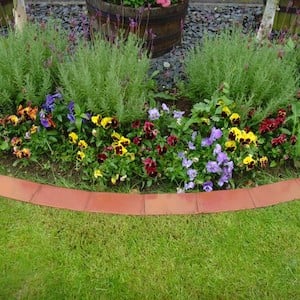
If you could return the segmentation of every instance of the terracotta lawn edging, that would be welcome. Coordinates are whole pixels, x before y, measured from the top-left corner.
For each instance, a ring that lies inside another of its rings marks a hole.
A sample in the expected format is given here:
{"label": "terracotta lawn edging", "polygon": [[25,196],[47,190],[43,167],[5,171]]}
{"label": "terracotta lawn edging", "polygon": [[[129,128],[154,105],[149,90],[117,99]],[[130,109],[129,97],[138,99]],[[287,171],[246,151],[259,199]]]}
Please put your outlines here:
{"label": "terracotta lawn edging", "polygon": [[92,192],[66,188],[32,182],[7,176],[0,175],[0,196],[16,200],[49,207],[79,211],[104,213],[109,214],[134,215],[172,215],[191,214],[212,213],[250,209],[265,207],[284,202],[300,199],[300,179],[293,179],[251,188],[206,192],[174,194],[170,193],[162,194],[135,194],[100,192]]}

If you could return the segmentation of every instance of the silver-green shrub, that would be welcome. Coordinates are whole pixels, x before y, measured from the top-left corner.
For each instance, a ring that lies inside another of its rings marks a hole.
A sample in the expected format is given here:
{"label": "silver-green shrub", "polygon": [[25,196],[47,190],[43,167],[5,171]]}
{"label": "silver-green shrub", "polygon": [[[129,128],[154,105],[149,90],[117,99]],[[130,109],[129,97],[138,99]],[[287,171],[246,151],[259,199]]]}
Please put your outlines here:
{"label": "silver-green shrub", "polygon": [[149,89],[149,80],[148,73],[150,60],[142,50],[140,42],[130,35],[126,41],[120,40],[113,44],[108,42],[104,39],[95,37],[92,43],[88,43],[83,41],[77,46],[74,55],[70,57],[68,61],[60,65],[59,71],[61,86],[65,99],[72,100],[76,103],[83,109],[98,113],[104,116],[114,116],[123,122],[135,120],[143,115]]}
{"label": "silver-green shrub", "polygon": [[68,44],[67,35],[53,22],[48,22],[48,24],[38,24],[28,23],[21,32],[10,29],[7,35],[0,36],[0,115],[4,113],[12,113],[20,102],[25,101],[30,101],[35,105],[41,104],[48,93],[52,92],[57,84],[58,65],[63,58]]}
{"label": "silver-green shrub", "polygon": [[299,78],[297,78],[296,65],[296,60],[292,59],[286,59],[279,55],[279,48],[269,42],[262,45],[257,44],[254,37],[234,30],[233,32],[224,32],[214,37],[205,36],[202,44],[197,46],[188,53],[185,66],[188,79],[185,88],[193,102],[199,102],[206,98],[209,99],[214,92],[224,82],[228,83],[230,87],[230,97],[237,105],[236,110],[244,116],[251,110],[255,108],[256,112],[253,122],[259,122],[270,113],[281,107],[285,107],[295,95]]}

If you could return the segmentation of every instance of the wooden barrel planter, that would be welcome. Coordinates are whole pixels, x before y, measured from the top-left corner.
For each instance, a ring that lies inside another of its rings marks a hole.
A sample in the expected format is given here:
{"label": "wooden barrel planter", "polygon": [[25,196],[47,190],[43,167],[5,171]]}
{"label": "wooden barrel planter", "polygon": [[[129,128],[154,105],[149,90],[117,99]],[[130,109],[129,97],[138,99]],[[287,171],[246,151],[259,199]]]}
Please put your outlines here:
{"label": "wooden barrel planter", "polygon": [[9,24],[8,23],[12,21],[13,17],[13,0],[0,0],[0,26],[4,26]]}
{"label": "wooden barrel planter", "polygon": [[187,13],[188,5],[188,0],[179,0],[179,3],[167,7],[135,8],[127,7],[110,3],[100,0],[86,0],[88,12],[91,18],[95,20],[97,29],[103,31],[107,34],[114,34],[120,29],[124,30],[126,36],[130,32],[136,32],[139,36],[145,40],[145,44],[147,48],[151,53],[152,57],[158,57],[170,51],[175,46],[181,44],[182,35],[184,20]]}
{"label": "wooden barrel planter", "polygon": [[287,31],[291,33],[295,33],[300,34],[300,0],[280,0],[279,3],[278,11],[276,12],[273,27],[274,30]]}

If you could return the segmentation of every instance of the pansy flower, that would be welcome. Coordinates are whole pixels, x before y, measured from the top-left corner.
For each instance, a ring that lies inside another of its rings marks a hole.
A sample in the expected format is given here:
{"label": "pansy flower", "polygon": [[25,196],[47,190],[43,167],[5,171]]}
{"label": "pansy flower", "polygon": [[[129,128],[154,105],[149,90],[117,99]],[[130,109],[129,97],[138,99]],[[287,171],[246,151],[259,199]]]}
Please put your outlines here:
{"label": "pansy flower", "polygon": [[221,114],[223,117],[227,117],[231,115],[231,111],[228,106],[224,106],[223,105]]}
{"label": "pansy flower", "polygon": [[229,117],[231,123],[236,126],[240,124],[240,115],[236,113],[233,113],[230,117],[230,119]]}
{"label": "pansy flower", "polygon": [[207,181],[203,183],[202,186],[203,190],[206,192],[211,192],[213,189],[213,185],[212,181]]}
{"label": "pansy flower", "polygon": [[96,125],[99,126],[101,126],[101,119],[102,119],[100,115],[99,114],[91,117],[91,122]]}
{"label": "pansy flower", "polygon": [[95,169],[93,174],[94,178],[96,178],[103,177],[103,174],[101,170],[99,169]]}
{"label": "pansy flower", "polygon": [[77,144],[78,139],[78,135],[76,133],[72,132],[70,132],[68,136],[69,137],[69,141],[74,144]]}
{"label": "pansy flower", "polygon": [[226,151],[233,152],[237,149],[236,142],[232,140],[227,141],[225,143],[225,147]]}
{"label": "pansy flower", "polygon": [[122,156],[128,152],[126,148],[120,143],[118,142],[114,142],[112,145],[114,149],[115,153],[116,154]]}
{"label": "pansy flower", "polygon": [[97,156],[97,160],[99,163],[103,163],[108,157],[105,153],[99,153]]}
{"label": "pansy flower", "polygon": [[252,157],[252,155],[249,155],[243,159],[243,164],[246,165],[247,169],[249,170],[254,168],[256,162],[255,161]]}
{"label": "pansy flower", "polygon": [[167,152],[167,148],[166,145],[160,146],[162,145],[158,145],[157,144],[156,149],[159,155],[162,155],[166,153]]}
{"label": "pansy flower", "polygon": [[77,154],[77,158],[76,156],[77,160],[82,161],[85,157],[85,153],[82,151],[78,151]]}
{"label": "pansy flower", "polygon": [[272,146],[274,147],[282,144],[286,142],[287,141],[286,134],[281,134],[277,137],[272,139],[271,142]]}
{"label": "pansy flower", "polygon": [[171,135],[167,137],[167,144],[170,146],[175,146],[177,144],[178,140],[178,139],[175,135]]}
{"label": "pansy flower", "polygon": [[7,121],[12,124],[14,125],[12,126],[16,126],[19,122],[19,118],[15,115],[11,115],[7,117]]}
{"label": "pansy flower", "polygon": [[264,156],[260,158],[259,157],[259,162],[261,167],[264,168],[266,168],[268,164],[268,157]]}
{"label": "pansy flower", "polygon": [[79,140],[78,144],[79,148],[84,149],[85,149],[89,146],[88,145],[85,140]]}
{"label": "pansy flower", "polygon": [[19,137],[13,137],[10,142],[12,147],[16,146],[20,146],[22,143],[22,139]]}

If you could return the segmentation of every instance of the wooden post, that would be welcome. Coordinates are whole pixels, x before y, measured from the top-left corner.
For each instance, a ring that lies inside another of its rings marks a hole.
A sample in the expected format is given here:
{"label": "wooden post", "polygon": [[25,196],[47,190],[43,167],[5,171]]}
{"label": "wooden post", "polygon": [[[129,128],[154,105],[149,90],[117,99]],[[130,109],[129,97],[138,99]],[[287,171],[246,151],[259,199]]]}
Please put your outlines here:
{"label": "wooden post", "polygon": [[272,30],[274,21],[275,15],[279,2],[279,0],[267,0],[266,6],[265,7],[263,16],[257,35],[257,39],[258,41],[262,41],[263,38],[268,38]]}
{"label": "wooden post", "polygon": [[15,23],[15,29],[21,31],[27,21],[27,16],[25,6],[25,1],[23,0],[14,0],[14,7],[13,12]]}

